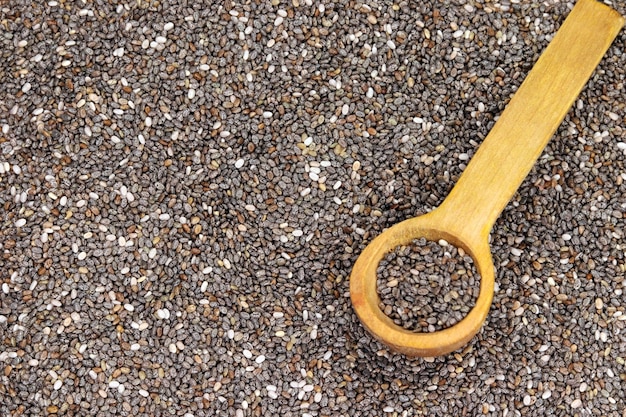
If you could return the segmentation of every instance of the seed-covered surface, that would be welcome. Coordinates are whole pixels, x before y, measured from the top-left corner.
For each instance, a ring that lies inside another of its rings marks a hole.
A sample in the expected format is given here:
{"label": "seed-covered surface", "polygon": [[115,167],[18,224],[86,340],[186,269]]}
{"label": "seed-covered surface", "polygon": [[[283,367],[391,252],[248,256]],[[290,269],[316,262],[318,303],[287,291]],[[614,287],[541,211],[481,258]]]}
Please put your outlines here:
{"label": "seed-covered surface", "polygon": [[433,332],[452,326],[464,318],[474,305],[479,294],[480,276],[477,272],[472,258],[463,251],[445,241],[434,242],[422,238],[414,240],[410,245],[397,247],[382,259],[377,270],[377,287],[380,300],[379,307],[398,325],[406,329],[418,332]]}
{"label": "seed-covered surface", "polygon": [[626,398],[624,260],[626,220],[625,34],[621,33],[545,151],[496,224],[490,239],[497,271],[495,300],[483,330],[465,348],[441,358],[407,359],[375,341],[359,323],[349,302],[349,272],[360,252],[379,232],[399,221],[427,211],[441,203],[475,151],[572,6],[569,1],[422,1],[274,0],[250,2],[165,0],[104,1],[7,0],[0,2],[0,390],[0,415],[193,416],[247,416],[592,415],[621,416]]}

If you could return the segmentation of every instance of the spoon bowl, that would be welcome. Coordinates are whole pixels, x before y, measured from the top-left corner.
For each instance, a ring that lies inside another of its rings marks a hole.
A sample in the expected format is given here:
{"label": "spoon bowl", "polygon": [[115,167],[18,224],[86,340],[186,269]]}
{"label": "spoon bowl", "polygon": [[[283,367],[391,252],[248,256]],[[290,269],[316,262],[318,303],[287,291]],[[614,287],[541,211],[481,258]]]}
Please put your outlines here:
{"label": "spoon bowl", "polygon": [[[481,327],[489,312],[494,292],[494,268],[487,239],[469,240],[446,229],[445,218],[440,215],[441,211],[435,210],[430,213],[406,220],[393,226],[374,239],[361,254],[354,266],[352,276],[358,276],[362,279],[350,279],[350,290],[355,311],[366,328],[381,341],[394,349],[409,356],[434,356],[458,349],[467,343]],[[452,326],[440,331],[429,333],[417,333],[404,329],[393,322],[379,307],[379,298],[376,290],[377,270],[380,261],[397,246],[410,244],[413,240],[422,237],[432,241],[444,240],[462,249],[473,258],[481,278],[479,294],[474,306],[463,320]]]}

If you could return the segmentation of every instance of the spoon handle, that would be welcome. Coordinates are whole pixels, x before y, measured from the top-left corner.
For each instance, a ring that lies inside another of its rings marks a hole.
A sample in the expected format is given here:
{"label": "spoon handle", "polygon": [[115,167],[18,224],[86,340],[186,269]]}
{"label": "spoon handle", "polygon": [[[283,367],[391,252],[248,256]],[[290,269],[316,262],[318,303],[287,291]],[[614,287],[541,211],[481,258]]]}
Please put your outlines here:
{"label": "spoon handle", "polygon": [[579,0],[559,30],[545,50],[483,142],[449,195],[436,212],[438,218],[445,223],[445,228],[469,241],[486,240],[493,224],[531,169],[577,97],[624,23],[624,19],[617,12],[595,0]]}

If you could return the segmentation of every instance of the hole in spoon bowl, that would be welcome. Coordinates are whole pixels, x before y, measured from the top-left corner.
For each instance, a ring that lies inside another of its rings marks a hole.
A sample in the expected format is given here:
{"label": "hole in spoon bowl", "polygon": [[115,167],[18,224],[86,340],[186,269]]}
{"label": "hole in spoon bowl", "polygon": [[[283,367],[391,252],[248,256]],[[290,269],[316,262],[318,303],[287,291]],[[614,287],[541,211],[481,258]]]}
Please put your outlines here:
{"label": "hole in spoon bowl", "polygon": [[413,332],[424,333],[439,331],[454,325],[463,319],[475,305],[480,290],[480,276],[471,257],[462,248],[458,248],[444,240],[435,241],[419,238],[406,245],[397,246],[380,261],[377,270],[377,289],[380,300],[379,308],[398,325]]}

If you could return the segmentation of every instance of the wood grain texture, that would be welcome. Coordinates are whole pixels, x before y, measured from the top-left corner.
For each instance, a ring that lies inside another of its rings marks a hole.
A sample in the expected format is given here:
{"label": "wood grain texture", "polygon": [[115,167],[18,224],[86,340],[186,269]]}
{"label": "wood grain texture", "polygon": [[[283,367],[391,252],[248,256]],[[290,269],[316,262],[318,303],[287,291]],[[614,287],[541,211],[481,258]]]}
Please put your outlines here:
{"label": "wood grain texture", "polygon": [[531,169],[577,97],[624,23],[623,18],[612,9],[594,0],[580,0],[574,8],[509,103],[443,204],[440,209],[455,214],[446,218],[450,220],[449,229],[472,238],[486,238],[493,224]]}
{"label": "wood grain texture", "polygon": [[[350,289],[353,306],[362,323],[374,336],[395,350],[410,356],[435,356],[451,352],[466,344],[480,329],[488,313],[493,296],[494,272],[488,240],[489,233],[494,223],[532,167],[570,108],[624,23],[624,19],[615,11],[595,0],[579,0],[557,33],[517,91],[442,205],[428,214],[407,220],[392,227],[374,239],[357,259],[350,278]],[[475,306],[464,319],[452,327],[434,333],[413,333],[398,326],[378,308],[379,299],[376,288],[376,270],[381,259],[396,246],[406,244],[419,237],[435,240],[442,238],[466,250],[474,259],[481,277],[480,293]]]}

